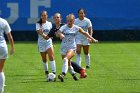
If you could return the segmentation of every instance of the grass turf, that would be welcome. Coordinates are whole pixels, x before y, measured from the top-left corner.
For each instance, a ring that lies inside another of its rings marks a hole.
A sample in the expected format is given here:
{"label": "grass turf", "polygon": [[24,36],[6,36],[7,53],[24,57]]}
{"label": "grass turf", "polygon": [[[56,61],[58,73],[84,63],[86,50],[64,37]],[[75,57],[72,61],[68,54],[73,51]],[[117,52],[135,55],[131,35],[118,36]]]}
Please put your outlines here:
{"label": "grass turf", "polygon": [[[37,48],[37,43],[31,42],[16,42],[15,45],[15,54],[12,56],[9,55],[9,57],[6,61],[5,66],[4,72],[5,70],[6,80],[5,93],[140,93],[140,56],[139,58],[140,52],[140,43],[136,42],[133,43],[127,42],[126,43],[122,42],[111,43],[107,42],[107,43],[103,42],[96,44],[91,44],[90,48],[91,62],[91,68],[87,70],[88,77],[84,79],[80,79],[79,81],[74,81],[69,73],[67,75],[65,79],[65,82],[60,82],[58,78],[56,82],[46,82],[45,75],[44,73],[40,55]],[[57,76],[60,72],[61,74],[62,62],[60,52],[60,43],[56,42],[58,43],[54,43],[55,58],[56,62],[57,70]],[[82,66],[85,67],[85,65],[84,56],[82,52]],[[73,60],[75,61],[75,57]]]}

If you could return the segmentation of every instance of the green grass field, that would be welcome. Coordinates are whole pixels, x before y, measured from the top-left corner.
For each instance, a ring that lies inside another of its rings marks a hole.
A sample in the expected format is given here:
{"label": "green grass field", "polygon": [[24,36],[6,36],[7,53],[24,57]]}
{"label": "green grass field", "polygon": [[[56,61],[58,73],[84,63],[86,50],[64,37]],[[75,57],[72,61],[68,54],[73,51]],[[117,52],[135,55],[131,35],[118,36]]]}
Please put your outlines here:
{"label": "green grass field", "polygon": [[[41,58],[37,48],[37,43],[29,42],[16,42],[15,45],[15,54],[12,56],[9,55],[9,57],[6,62],[5,67],[6,82],[5,93],[140,93],[140,43],[138,42],[131,43],[129,42],[126,43],[122,42],[108,43],[110,42],[101,42],[97,44],[92,44],[90,48],[91,60],[91,68],[87,70],[88,77],[84,79],[79,79],[79,81],[74,81],[69,73],[67,75],[65,79],[65,82],[60,82],[57,78],[57,82],[46,82],[45,75],[43,70],[43,66],[41,62]],[[60,52],[60,43],[54,43],[55,55],[56,64],[57,68],[57,75],[61,73],[62,62]],[[84,55],[82,55],[82,60],[83,58],[82,64],[83,68],[85,66]],[[73,60],[75,61],[75,57]]]}

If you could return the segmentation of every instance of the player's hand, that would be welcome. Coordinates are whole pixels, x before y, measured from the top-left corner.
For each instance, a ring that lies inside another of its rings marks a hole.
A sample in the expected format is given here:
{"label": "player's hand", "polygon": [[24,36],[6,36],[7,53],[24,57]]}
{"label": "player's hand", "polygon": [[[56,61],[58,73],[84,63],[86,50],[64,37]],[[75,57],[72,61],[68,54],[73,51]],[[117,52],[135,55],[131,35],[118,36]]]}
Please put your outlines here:
{"label": "player's hand", "polygon": [[97,43],[99,41],[95,39],[94,42],[95,43]]}
{"label": "player's hand", "polygon": [[92,43],[97,43],[98,41],[99,40],[93,39],[89,39],[88,37],[88,41]]}
{"label": "player's hand", "polygon": [[14,53],[14,48],[11,48],[10,51],[10,55],[13,55]]}
{"label": "player's hand", "polygon": [[41,36],[43,33],[42,29],[40,28],[38,31],[38,32]]}

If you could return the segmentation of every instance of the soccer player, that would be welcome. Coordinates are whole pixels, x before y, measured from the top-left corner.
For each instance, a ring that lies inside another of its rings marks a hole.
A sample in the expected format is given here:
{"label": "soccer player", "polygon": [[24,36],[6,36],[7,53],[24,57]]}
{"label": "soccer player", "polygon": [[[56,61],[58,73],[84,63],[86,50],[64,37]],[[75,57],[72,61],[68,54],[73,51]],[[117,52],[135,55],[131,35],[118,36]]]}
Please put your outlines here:
{"label": "soccer player", "polygon": [[[48,70],[48,66],[47,55],[48,53],[48,57],[50,61],[50,64],[52,73],[56,74],[56,67],[54,57],[54,51],[53,47],[52,40],[51,38],[46,39],[48,40],[44,39],[44,36],[48,34],[52,28],[52,23],[48,21],[47,20],[48,16],[47,11],[42,11],[40,19],[36,24],[36,30],[38,34],[38,47],[42,60],[42,61],[46,75],[47,76],[49,72]],[[42,31],[43,33],[44,34],[39,34],[39,31]]]}
{"label": "soccer player", "polygon": [[5,78],[5,76],[3,70],[5,62],[8,56],[8,51],[6,42],[4,36],[4,32],[7,36],[10,44],[10,49],[11,47],[10,51],[10,55],[12,55],[14,52],[14,43],[13,38],[11,33],[11,29],[8,23],[5,19],[1,18],[0,19],[0,93],[4,93]]}
{"label": "soccer player", "polygon": [[71,60],[74,55],[75,55],[76,49],[76,44],[75,39],[78,32],[82,33],[84,35],[92,42],[96,42],[99,41],[95,39],[86,32],[80,27],[76,25],[74,25],[75,17],[73,14],[69,14],[68,16],[67,14],[66,21],[67,19],[67,24],[64,25],[59,29],[58,34],[59,38],[62,40],[61,45],[61,53],[63,61],[62,71],[62,75],[61,73],[58,77],[61,81],[62,82],[64,82],[64,78],[69,68],[69,71],[72,75],[74,80],[78,80],[78,78],[77,78],[74,70],[72,66],[71,65]]}
{"label": "soccer player", "polygon": [[[60,27],[64,25],[62,22],[61,24],[62,18],[60,13],[55,13],[53,17],[54,22],[53,26],[51,30],[48,34],[48,36],[47,34],[45,39],[47,39],[55,36],[57,32],[60,28]],[[87,75],[86,72],[85,68],[80,67],[79,65],[74,62],[71,62],[71,64],[74,69],[74,71],[75,71],[80,74],[80,78],[86,78]],[[40,33],[42,33],[41,31]]]}
{"label": "soccer player", "polygon": [[[76,62],[80,67],[81,65],[81,55],[80,57],[81,53],[81,49],[82,47],[84,52],[86,64],[86,68],[90,68],[90,59],[89,48],[90,44],[88,38],[80,33],[78,32],[76,39],[77,48],[76,51]],[[88,33],[91,37],[93,32],[92,29],[92,25],[91,21],[87,18],[85,16],[85,10],[83,9],[79,9],[78,11],[78,15],[79,17],[75,19],[75,25],[77,25],[81,27],[84,31],[88,32]]]}

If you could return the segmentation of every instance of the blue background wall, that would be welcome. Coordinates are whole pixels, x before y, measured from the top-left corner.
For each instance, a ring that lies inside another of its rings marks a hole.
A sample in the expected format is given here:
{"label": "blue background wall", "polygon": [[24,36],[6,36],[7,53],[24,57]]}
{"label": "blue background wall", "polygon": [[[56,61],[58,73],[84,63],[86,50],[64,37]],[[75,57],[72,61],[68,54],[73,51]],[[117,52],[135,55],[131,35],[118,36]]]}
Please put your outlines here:
{"label": "blue background wall", "polygon": [[[28,22],[28,19],[31,18],[31,20],[37,20],[38,17],[39,19],[40,12],[43,10],[47,10],[49,15],[49,17],[50,21],[54,13],[59,12],[62,14],[63,18],[63,22],[65,22],[65,16],[70,13],[74,13],[76,16],[77,18],[77,10],[80,8],[85,8],[85,9],[87,12],[87,17],[90,18],[93,24],[94,31],[95,30],[99,30],[97,31],[104,30],[140,30],[140,0],[0,0],[0,16],[7,19],[9,22],[11,26],[14,31],[35,31],[35,21]],[[37,2],[42,2],[40,1],[44,2],[45,5],[41,4],[39,6]],[[36,17],[36,11],[38,11],[38,15]],[[14,4],[18,6],[17,7],[15,6],[14,8]],[[36,7],[37,5],[37,8],[34,8],[34,6]],[[34,11],[30,11],[33,9],[34,9]],[[10,15],[13,13],[13,16]]]}

